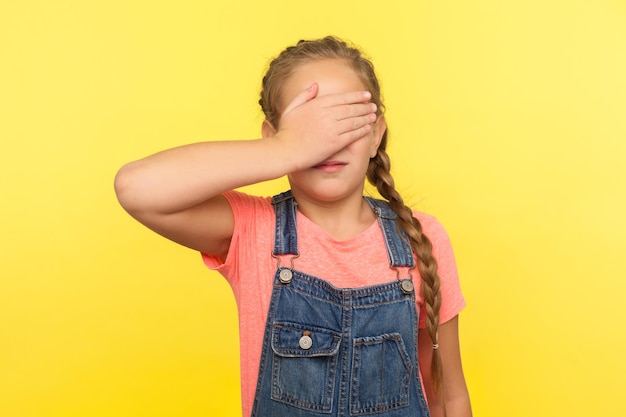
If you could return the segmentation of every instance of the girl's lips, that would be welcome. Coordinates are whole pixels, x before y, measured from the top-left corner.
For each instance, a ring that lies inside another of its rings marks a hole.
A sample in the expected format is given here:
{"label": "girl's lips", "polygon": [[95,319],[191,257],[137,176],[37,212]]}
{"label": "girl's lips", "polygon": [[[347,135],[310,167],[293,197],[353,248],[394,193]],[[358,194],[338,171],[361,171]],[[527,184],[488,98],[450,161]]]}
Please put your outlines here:
{"label": "girl's lips", "polygon": [[347,163],[339,161],[327,160],[329,161],[324,161],[319,164],[316,165],[312,168],[326,172],[333,172],[337,171],[341,169],[345,166],[347,165]]}

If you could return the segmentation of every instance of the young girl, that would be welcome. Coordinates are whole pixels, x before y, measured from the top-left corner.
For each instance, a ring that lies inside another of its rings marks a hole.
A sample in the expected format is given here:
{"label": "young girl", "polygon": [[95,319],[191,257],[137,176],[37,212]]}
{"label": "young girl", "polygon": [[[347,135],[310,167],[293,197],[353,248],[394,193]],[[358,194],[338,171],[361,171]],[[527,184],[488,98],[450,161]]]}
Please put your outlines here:
{"label": "young girl", "polygon": [[[444,230],[432,216],[410,210],[395,189],[386,148],[387,132],[380,89],[372,64],[358,50],[331,36],[286,48],[271,64],[263,80],[260,104],[263,111],[262,139],[198,143],[171,149],[125,165],[117,175],[115,185],[120,204],[137,220],[165,237],[201,252],[205,263],[225,276],[233,289],[239,309],[243,416],[249,417],[378,415],[383,416],[472,416],[461,364],[457,315],[464,306],[450,243]],[[238,187],[273,179],[288,175],[290,190],[271,198],[256,197],[232,190]],[[375,186],[385,201],[363,196],[365,177]]]}

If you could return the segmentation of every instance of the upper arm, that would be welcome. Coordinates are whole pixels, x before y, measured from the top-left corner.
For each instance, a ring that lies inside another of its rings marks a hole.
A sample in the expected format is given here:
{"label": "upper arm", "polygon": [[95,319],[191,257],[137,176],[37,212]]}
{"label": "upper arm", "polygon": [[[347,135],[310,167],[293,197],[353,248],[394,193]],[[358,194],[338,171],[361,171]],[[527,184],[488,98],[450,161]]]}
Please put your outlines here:
{"label": "upper arm", "polygon": [[220,195],[189,208],[171,213],[161,213],[152,211],[140,212],[129,212],[132,216],[147,227],[159,234],[177,243],[207,254],[218,256],[224,259],[228,251],[234,228],[234,216],[231,206],[223,195]]}

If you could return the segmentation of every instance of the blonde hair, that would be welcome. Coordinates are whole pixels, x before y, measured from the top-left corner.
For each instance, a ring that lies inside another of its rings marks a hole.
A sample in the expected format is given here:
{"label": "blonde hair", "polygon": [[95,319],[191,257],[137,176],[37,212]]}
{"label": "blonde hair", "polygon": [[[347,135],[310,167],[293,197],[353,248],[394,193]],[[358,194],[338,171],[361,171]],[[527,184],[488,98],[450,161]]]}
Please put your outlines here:
{"label": "blonde hair", "polygon": [[[363,56],[360,50],[335,37],[330,36],[317,40],[301,40],[296,45],[288,47],[271,62],[262,82],[262,90],[259,102],[266,119],[274,126],[278,126],[280,115],[280,101],[283,84],[300,65],[316,60],[329,58],[345,60],[361,79],[366,88],[371,94],[371,101],[378,106],[378,115],[383,114],[385,109],[382,100],[380,87],[372,62]],[[437,272],[437,263],[432,253],[432,245],[427,236],[423,233],[421,224],[412,214],[412,210],[407,206],[395,188],[394,180],[390,172],[390,159],[386,151],[388,131],[385,131],[376,155],[370,161],[367,173],[367,179],[388,202],[393,211],[398,215],[398,223],[410,239],[411,246],[418,259],[418,267],[422,280],[421,290],[425,301],[426,319],[426,329],[435,347],[438,343],[439,312],[441,304],[440,279]],[[434,349],[431,364],[432,385],[435,393],[443,398],[443,382],[441,358],[438,349]]]}

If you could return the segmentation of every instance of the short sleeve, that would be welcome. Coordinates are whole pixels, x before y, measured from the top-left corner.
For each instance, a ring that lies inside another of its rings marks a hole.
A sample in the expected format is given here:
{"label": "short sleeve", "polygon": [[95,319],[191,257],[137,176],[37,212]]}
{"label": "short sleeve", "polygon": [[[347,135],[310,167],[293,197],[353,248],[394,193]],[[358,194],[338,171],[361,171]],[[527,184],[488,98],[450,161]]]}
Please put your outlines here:
{"label": "short sleeve", "polygon": [[[440,319],[440,323],[444,323],[455,317],[465,307],[466,303],[461,290],[456,263],[454,256],[453,249],[448,235],[444,228],[438,220],[431,216],[418,213],[414,213],[422,225],[424,233],[431,241],[433,248],[433,255],[437,261],[438,269],[438,274],[441,281],[441,285],[440,289],[442,297],[442,303],[439,315]],[[423,305],[420,312],[420,328],[425,327],[425,310]]]}
{"label": "short sleeve", "polygon": [[[202,253],[202,259],[207,267],[218,272],[225,277],[233,288],[238,287],[241,274],[241,260],[247,258],[249,262],[251,256],[257,256],[258,251],[264,246],[271,245],[272,233],[273,209],[269,198],[252,196],[238,191],[228,191],[223,194],[230,205],[234,215],[234,228],[228,252],[225,259],[209,254]],[[272,251],[270,246],[268,252]]]}

